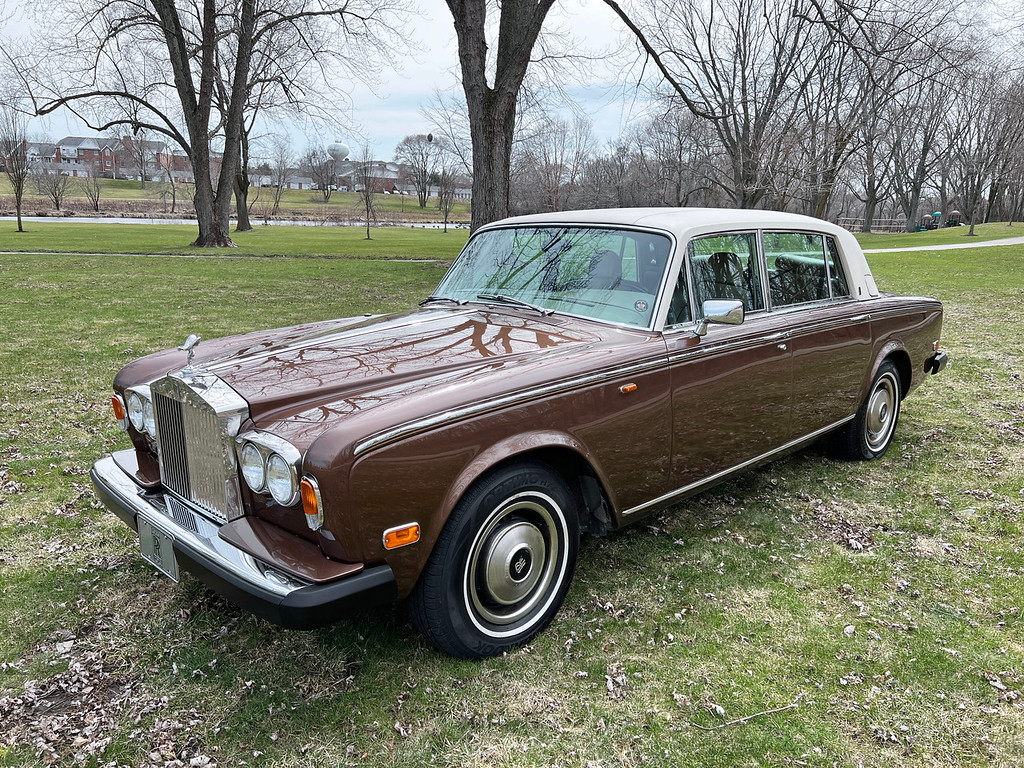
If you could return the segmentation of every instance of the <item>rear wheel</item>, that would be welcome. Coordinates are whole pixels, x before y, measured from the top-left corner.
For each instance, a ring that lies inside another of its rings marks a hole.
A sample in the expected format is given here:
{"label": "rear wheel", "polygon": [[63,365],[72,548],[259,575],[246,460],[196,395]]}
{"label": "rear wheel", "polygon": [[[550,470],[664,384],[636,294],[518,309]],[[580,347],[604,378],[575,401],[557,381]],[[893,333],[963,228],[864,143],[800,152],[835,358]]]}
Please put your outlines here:
{"label": "rear wheel", "polygon": [[446,524],[410,598],[410,614],[415,625],[434,646],[447,653],[464,658],[482,658],[495,655],[530,640],[550,622],[560,606],[569,587],[577,558],[579,535],[578,515],[573,495],[563,479],[541,463],[520,463],[499,469],[479,479],[461,499]]}
{"label": "rear wheel", "polygon": [[848,423],[841,434],[841,448],[849,459],[868,460],[880,457],[889,449],[898,420],[901,401],[901,380],[895,365],[887,359],[880,367],[873,381],[867,397],[853,420]]}

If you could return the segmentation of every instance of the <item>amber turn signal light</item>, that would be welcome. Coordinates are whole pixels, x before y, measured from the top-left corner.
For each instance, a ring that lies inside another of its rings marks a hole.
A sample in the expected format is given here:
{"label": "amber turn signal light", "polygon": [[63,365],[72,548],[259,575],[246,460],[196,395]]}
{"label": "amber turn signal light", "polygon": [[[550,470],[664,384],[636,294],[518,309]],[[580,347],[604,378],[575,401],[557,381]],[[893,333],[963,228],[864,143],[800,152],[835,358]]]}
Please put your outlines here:
{"label": "amber turn signal light", "polygon": [[305,475],[300,482],[300,495],[305,516],[308,527],[314,531],[319,530],[323,524],[323,512],[319,489],[315,479]]}
{"label": "amber turn signal light", "polygon": [[421,531],[418,523],[412,523],[389,529],[383,533],[383,545],[386,550],[392,550],[415,543],[420,540]]}
{"label": "amber turn signal light", "polygon": [[115,418],[122,429],[127,430],[128,419],[126,409],[123,401],[119,395],[116,394],[111,397],[111,402]]}

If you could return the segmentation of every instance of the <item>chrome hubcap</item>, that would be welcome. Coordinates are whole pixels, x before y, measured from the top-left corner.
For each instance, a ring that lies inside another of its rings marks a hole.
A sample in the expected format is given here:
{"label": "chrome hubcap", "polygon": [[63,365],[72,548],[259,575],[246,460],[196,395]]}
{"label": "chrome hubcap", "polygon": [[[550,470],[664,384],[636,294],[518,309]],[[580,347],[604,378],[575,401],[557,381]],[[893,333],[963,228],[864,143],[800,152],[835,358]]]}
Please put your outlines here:
{"label": "chrome hubcap", "polygon": [[533,494],[522,494],[509,500],[493,511],[473,541],[465,575],[466,594],[471,611],[489,624],[508,625],[518,621],[530,614],[545,600],[562,556],[556,524],[550,508]]}
{"label": "chrome hubcap", "polygon": [[534,524],[526,522],[516,522],[496,532],[487,544],[482,563],[484,590],[490,598],[501,605],[510,605],[524,598],[536,584],[541,574],[541,568],[536,566],[544,562],[546,547],[543,535]]}
{"label": "chrome hubcap", "polygon": [[878,451],[886,445],[893,431],[898,403],[898,386],[892,373],[887,372],[876,383],[868,401],[865,420],[866,440],[869,447],[872,451]]}

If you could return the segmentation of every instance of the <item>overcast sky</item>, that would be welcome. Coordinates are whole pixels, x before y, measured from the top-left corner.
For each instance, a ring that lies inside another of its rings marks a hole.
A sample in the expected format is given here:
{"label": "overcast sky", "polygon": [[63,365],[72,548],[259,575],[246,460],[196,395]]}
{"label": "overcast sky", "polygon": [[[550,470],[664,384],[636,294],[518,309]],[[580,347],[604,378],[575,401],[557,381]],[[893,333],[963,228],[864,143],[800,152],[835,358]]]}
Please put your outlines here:
{"label": "overcast sky", "polygon": [[[370,86],[354,81],[350,87],[352,111],[339,106],[340,135],[309,137],[297,126],[290,130],[300,151],[309,140],[322,139],[326,144],[336,138],[356,148],[367,142],[377,159],[391,158],[395,147],[405,135],[428,132],[433,128],[421,112],[437,89],[459,89],[457,48],[453,20],[444,0],[407,0],[420,15],[409,15],[411,52],[399,51],[381,68],[379,82]],[[595,135],[600,145],[615,138],[644,110],[643,98],[634,88],[622,87],[622,56],[603,61],[599,56],[584,74],[575,66],[565,89],[577,106],[593,123]],[[601,0],[561,0],[554,8],[545,27],[573,41],[573,48],[595,54],[609,54],[621,46],[623,26]],[[92,134],[83,124],[71,115],[59,114],[33,121],[32,130],[55,140],[70,134]],[[0,0],[0,7],[16,11],[21,4],[8,0]],[[25,21],[15,22],[8,30],[29,29]]]}

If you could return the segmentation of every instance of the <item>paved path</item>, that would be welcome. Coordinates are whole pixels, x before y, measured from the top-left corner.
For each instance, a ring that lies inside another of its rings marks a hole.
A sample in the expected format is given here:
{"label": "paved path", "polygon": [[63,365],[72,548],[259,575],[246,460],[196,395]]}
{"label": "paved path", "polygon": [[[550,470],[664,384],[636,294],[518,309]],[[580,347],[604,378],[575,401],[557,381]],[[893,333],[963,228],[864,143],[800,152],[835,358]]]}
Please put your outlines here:
{"label": "paved path", "polygon": [[926,250],[930,251],[949,250],[995,246],[1024,244],[1024,236],[992,240],[985,240],[977,242],[958,243],[934,245],[928,245],[892,248],[863,249],[865,254],[916,251]]}

